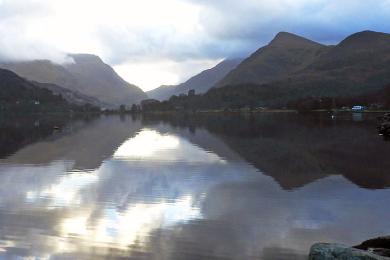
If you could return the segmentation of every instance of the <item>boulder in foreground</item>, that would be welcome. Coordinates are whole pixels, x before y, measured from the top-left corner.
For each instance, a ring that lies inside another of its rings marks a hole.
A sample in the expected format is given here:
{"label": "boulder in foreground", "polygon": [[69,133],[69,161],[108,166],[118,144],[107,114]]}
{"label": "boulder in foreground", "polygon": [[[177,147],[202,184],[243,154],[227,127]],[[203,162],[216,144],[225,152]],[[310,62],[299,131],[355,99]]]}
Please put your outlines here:
{"label": "boulder in foreground", "polygon": [[390,260],[390,258],[374,254],[370,252],[340,244],[318,243],[311,247],[309,256],[309,260]]}

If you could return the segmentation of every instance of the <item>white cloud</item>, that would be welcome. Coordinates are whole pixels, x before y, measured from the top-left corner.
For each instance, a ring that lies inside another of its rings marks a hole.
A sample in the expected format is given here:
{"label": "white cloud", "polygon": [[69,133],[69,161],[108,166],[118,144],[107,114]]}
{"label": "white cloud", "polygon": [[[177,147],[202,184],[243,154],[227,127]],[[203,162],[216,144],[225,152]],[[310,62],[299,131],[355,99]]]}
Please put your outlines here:
{"label": "white cloud", "polygon": [[205,60],[198,59],[196,60],[190,60],[178,62],[171,60],[148,61],[128,62],[114,67],[115,70],[126,80],[142,87],[146,91],[150,90],[162,84],[169,85],[173,85],[184,82],[195,74],[216,65],[220,60],[205,59]]}
{"label": "white cloud", "polygon": [[[333,43],[354,32],[367,29],[390,32],[390,7],[389,0],[263,0],[92,0],[0,0],[0,60],[12,60],[45,58],[60,62],[64,61],[66,52],[77,53],[93,53],[99,55],[108,63],[118,69],[127,80],[146,89],[164,84],[175,84],[208,65],[222,58],[242,56],[248,54],[267,42],[279,31],[289,31],[324,42]],[[191,67],[191,63],[201,65]],[[186,69],[178,69],[179,65]]]}

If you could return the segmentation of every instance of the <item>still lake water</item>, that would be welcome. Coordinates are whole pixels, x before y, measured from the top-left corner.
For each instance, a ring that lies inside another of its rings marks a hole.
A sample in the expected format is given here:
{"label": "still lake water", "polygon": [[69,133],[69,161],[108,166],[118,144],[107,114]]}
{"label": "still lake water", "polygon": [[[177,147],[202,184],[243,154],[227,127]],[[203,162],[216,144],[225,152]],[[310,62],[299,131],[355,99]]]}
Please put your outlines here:
{"label": "still lake water", "polygon": [[[352,245],[372,237],[390,234],[390,143],[377,135],[375,119],[359,114],[344,114],[332,119],[327,115],[264,114],[252,117],[236,116],[198,116],[190,119],[178,116],[149,116],[142,118],[112,116],[84,119],[37,118],[0,120],[0,259],[247,259],[304,259],[312,243],[319,241],[337,242]],[[59,126],[61,130],[53,130],[53,126]]]}

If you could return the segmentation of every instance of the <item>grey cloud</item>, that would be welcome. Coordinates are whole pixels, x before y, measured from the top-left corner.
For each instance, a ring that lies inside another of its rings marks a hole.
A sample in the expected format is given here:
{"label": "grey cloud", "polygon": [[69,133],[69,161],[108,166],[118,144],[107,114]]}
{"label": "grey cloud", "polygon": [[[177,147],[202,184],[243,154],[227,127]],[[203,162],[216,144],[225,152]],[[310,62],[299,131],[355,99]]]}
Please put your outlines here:
{"label": "grey cloud", "polygon": [[389,1],[384,0],[378,1],[356,1],[352,0],[342,1],[326,1],[320,0],[314,1],[298,0],[300,1],[279,0],[270,2],[265,0],[257,1],[250,0],[236,1],[232,0],[224,1],[199,1],[187,0],[203,7],[202,18],[201,20],[204,28],[219,41],[243,40],[249,48],[257,47],[268,42],[278,31],[288,31],[302,35],[312,39],[326,43],[336,43],[349,34],[359,31],[368,29],[389,32],[390,15],[388,16],[390,9]]}
{"label": "grey cloud", "polygon": [[333,0],[329,1],[319,0],[314,1],[302,0],[297,1],[287,0],[266,1],[244,0],[240,1],[232,0],[217,0],[213,1],[199,0],[183,0],[201,7],[200,22],[202,29],[201,33],[190,35],[191,39],[176,35],[171,31],[144,31],[125,36],[126,32],[110,28],[105,28],[100,31],[100,38],[109,54],[109,60],[114,63],[120,63],[129,58],[137,59],[152,58],[166,58],[178,61],[190,59],[236,57],[246,56],[258,48],[266,44],[280,31],[287,31],[301,35],[326,44],[335,44],[350,34],[367,29],[381,31],[390,32],[390,15],[390,5],[388,0],[376,1],[372,0],[366,1],[357,1],[353,0],[341,1]]}
{"label": "grey cloud", "polygon": [[[102,21],[94,30],[92,37],[101,46],[101,52],[97,54],[103,57],[105,61],[113,65],[129,62],[164,59],[178,61],[209,59],[217,59],[229,57],[241,57],[247,55],[268,42],[280,31],[289,31],[325,43],[332,44],[338,42],[351,33],[367,29],[381,31],[390,32],[390,0],[347,0],[343,1],[331,0],[276,0],[272,1],[262,0],[216,0],[212,1],[200,0],[181,0],[200,7],[199,29],[187,34],[175,31],[175,29],[154,24],[150,27],[129,28],[124,24],[114,24]],[[43,16],[51,13],[49,1],[45,0],[33,1],[11,0],[0,0],[0,32],[2,36],[0,43],[0,59],[24,59],[47,58],[58,60],[64,59],[64,55],[53,46],[48,46],[43,39],[33,39],[24,30],[25,26],[34,18]]]}
{"label": "grey cloud", "polygon": [[45,39],[40,39],[33,36],[26,30],[26,26],[37,18],[43,17],[50,14],[51,10],[49,5],[44,1],[3,0],[3,1],[0,0],[0,33],[1,37],[0,44],[0,61],[4,61],[44,59],[49,59],[57,63],[72,62],[66,54],[66,53],[45,42]]}

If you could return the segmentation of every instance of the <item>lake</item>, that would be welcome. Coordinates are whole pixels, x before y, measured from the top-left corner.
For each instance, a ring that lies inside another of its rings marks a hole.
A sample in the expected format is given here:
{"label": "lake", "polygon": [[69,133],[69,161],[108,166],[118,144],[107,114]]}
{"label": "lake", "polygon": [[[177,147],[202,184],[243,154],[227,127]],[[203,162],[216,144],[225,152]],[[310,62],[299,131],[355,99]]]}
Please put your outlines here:
{"label": "lake", "polygon": [[0,259],[241,259],[305,259],[312,244],[316,242],[335,242],[353,245],[373,237],[390,234],[390,142],[377,135],[375,117],[362,114],[340,114],[333,118],[328,114],[297,115],[279,113],[250,116],[228,115],[200,115],[188,117],[183,115],[108,116],[84,118],[1,118],[0,124]]}

